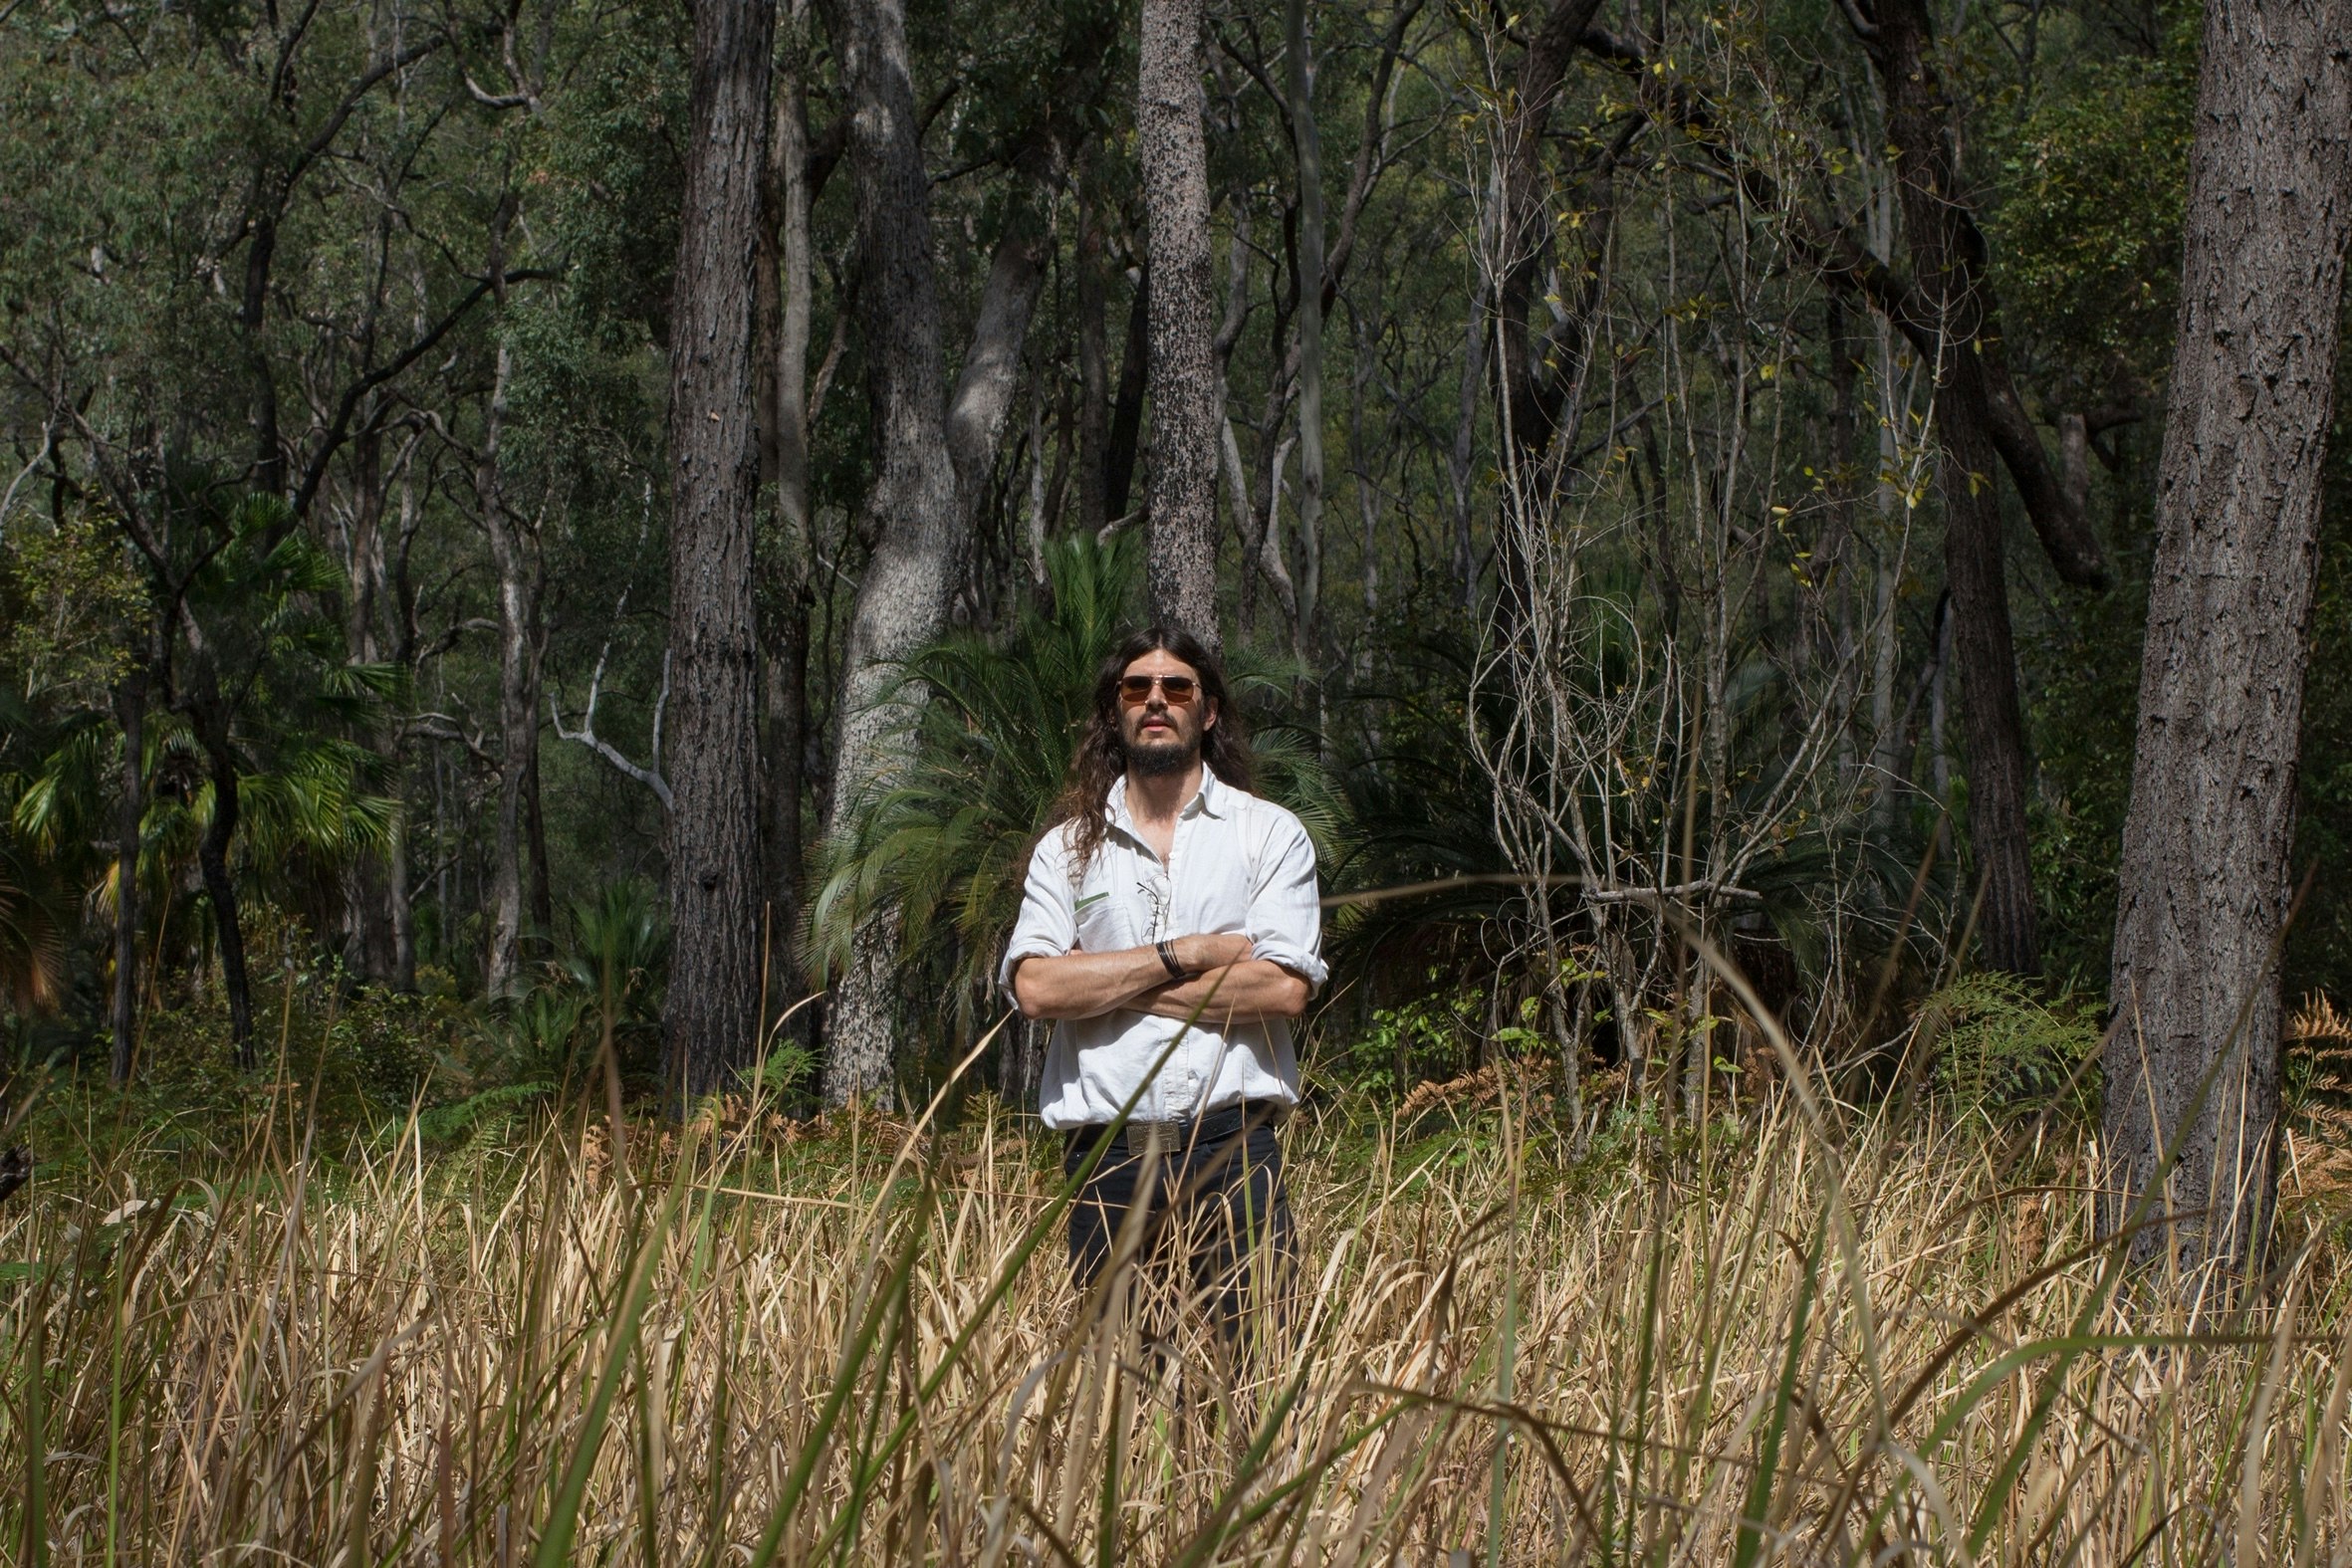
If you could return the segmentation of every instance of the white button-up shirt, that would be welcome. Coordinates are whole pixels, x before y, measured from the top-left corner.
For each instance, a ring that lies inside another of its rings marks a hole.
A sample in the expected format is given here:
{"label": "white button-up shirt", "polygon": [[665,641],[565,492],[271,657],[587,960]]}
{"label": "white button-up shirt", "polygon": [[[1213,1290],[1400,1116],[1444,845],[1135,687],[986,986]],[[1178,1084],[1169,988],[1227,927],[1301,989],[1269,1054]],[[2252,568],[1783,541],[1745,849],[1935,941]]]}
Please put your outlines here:
{"label": "white button-up shirt", "polygon": [[[1314,851],[1301,821],[1286,808],[1225,784],[1204,768],[1202,789],[1179,813],[1167,864],[1142,840],[1127,810],[1125,779],[1115,782],[1107,798],[1109,830],[1082,875],[1073,877],[1065,823],[1049,832],[1031,858],[1022,910],[998,976],[1009,995],[1015,965],[1029,957],[1125,950],[1187,935],[1241,933],[1252,939],[1254,957],[1275,962],[1319,989],[1328,974],[1320,956],[1320,917]],[[1128,1008],[1057,1023],[1044,1066],[1040,1108],[1046,1126],[1058,1129],[1111,1122],[1179,1034],[1184,1037],[1135,1104],[1136,1119],[1172,1121],[1255,1099],[1296,1104],[1299,1078],[1288,1020],[1275,1018],[1223,1027],[1212,1006],[1194,1025]]]}

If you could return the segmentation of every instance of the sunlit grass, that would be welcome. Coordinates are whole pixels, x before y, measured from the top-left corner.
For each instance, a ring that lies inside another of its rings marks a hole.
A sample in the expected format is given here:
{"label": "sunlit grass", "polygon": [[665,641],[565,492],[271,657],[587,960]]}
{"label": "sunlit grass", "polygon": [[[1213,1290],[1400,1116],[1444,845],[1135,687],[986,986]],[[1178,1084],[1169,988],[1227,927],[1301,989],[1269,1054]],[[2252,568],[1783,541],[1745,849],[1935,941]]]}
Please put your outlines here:
{"label": "sunlit grass", "polygon": [[2077,1135],[1944,1130],[1775,1102],[1700,1126],[1622,1133],[1582,1160],[1509,1101],[1464,1130],[1410,1140],[1292,1124],[1292,1186],[1304,1232],[1296,1313],[1262,1353],[1230,1355],[1193,1315],[1166,1345],[1138,1341],[1170,1305],[1105,1315],[1076,1297],[1060,1265],[1059,1166],[1023,1123],[978,1100],[952,1134],[863,1120],[791,1140],[766,1118],[631,1130],[625,1175],[598,1111],[438,1158],[410,1134],[330,1164],[306,1154],[299,1114],[257,1124],[245,1157],[159,1187],[135,1144],[75,1185],[39,1183],[0,1231],[2,1550],[15,1562],[1296,1562],[1548,1560],[1673,1562],[2341,1562],[2352,1547],[2346,1492],[2346,1275],[2340,1237],[2290,1207],[2270,1285],[2196,1323],[2090,1239],[2092,1165]]}

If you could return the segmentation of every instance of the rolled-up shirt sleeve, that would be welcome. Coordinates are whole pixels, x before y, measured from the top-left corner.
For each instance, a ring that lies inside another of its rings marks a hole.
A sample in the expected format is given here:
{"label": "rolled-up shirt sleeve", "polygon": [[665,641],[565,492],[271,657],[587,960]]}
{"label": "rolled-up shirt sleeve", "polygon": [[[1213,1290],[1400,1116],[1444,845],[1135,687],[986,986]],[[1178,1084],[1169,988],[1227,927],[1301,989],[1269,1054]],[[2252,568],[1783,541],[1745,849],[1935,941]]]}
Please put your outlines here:
{"label": "rolled-up shirt sleeve", "polygon": [[1275,825],[1261,858],[1251,901],[1247,932],[1253,943],[1253,957],[1274,962],[1301,978],[1318,992],[1329,974],[1320,954],[1320,905],[1314,850],[1304,826],[1285,812]]}
{"label": "rolled-up shirt sleeve", "polygon": [[1018,963],[1029,957],[1066,955],[1076,943],[1074,897],[1059,833],[1049,834],[1034,851],[1030,861],[1021,910],[998,973],[999,983],[1008,999],[1018,1002],[1013,993],[1013,976]]}

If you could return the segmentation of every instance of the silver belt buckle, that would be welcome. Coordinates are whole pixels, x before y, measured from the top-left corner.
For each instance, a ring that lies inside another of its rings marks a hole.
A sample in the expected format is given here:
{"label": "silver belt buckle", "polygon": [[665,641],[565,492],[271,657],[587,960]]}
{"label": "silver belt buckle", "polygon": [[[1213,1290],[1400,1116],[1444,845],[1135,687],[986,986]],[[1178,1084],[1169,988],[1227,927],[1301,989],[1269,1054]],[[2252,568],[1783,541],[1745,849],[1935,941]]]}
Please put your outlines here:
{"label": "silver belt buckle", "polygon": [[1163,1156],[1175,1155],[1181,1144],[1182,1123],[1170,1121],[1142,1121],[1130,1120],[1123,1130],[1126,1152],[1130,1158],[1139,1159],[1155,1152]]}

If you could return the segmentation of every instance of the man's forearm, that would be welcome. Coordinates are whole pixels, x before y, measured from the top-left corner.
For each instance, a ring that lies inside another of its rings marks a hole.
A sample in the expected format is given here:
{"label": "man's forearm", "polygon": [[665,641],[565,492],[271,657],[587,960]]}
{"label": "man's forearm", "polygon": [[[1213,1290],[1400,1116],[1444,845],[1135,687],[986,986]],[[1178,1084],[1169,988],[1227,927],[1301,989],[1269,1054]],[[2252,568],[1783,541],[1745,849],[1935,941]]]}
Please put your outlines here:
{"label": "man's forearm", "polygon": [[1137,999],[1169,981],[1167,969],[1154,948],[1138,948],[1105,953],[1078,952],[1024,960],[1015,976],[1015,990],[1026,1015],[1035,1019],[1083,1019],[1139,1005]]}
{"label": "man's forearm", "polygon": [[1151,989],[1135,1006],[1142,1010],[1164,1017],[1199,1020],[1220,1025],[1261,1022],[1274,1018],[1294,1018],[1302,1012],[1310,991],[1304,980],[1270,960],[1250,959],[1180,982],[1168,982]]}
{"label": "man's forearm", "polygon": [[[1148,995],[1171,984],[1167,965],[1156,944],[1104,953],[1075,952],[1024,959],[1015,969],[1012,988],[1025,1015],[1033,1019],[1084,1019],[1124,1008],[1144,1009]],[[1245,936],[1230,933],[1185,936],[1169,944],[1180,967],[1199,975],[1246,959],[1250,944]]]}

